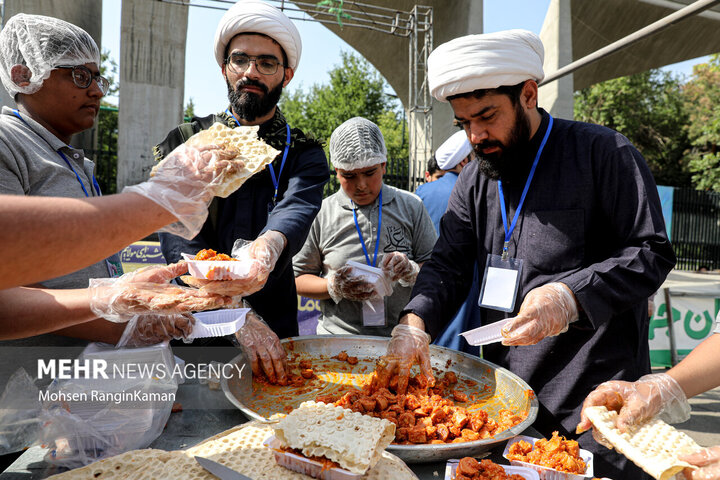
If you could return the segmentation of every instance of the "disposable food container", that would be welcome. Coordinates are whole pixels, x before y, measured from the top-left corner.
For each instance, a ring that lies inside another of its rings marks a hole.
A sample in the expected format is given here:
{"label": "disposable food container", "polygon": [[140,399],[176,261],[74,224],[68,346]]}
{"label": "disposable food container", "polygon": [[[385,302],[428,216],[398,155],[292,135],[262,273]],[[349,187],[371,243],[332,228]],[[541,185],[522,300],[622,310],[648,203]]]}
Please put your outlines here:
{"label": "disposable food container", "polygon": [[392,287],[381,268],[373,267],[356,261],[348,260],[347,265],[352,266],[356,275],[361,276],[368,282],[374,285],[378,295],[382,297],[392,294]]}
{"label": "disposable food container", "polygon": [[533,445],[540,439],[526,436],[518,436],[508,441],[502,456],[509,460],[512,465],[530,468],[536,471],[539,475],[539,480],[581,480],[594,477],[593,470],[593,453],[582,449],[579,450],[580,456],[586,463],[586,471],[584,475],[566,473],[554,469],[520,461],[508,459],[508,452],[513,444],[523,440]]}
{"label": "disposable food container", "polygon": [[244,325],[246,314],[251,310],[248,308],[240,308],[236,309],[226,309],[214,311],[193,313],[193,315],[197,321],[193,327],[192,338],[220,337],[221,336],[231,335],[235,333]]}
{"label": "disposable food container", "polygon": [[191,276],[201,279],[209,279],[208,274],[212,271],[211,280],[236,280],[246,278],[250,272],[252,260],[248,259],[239,259],[235,261],[195,260],[195,255],[184,253],[181,254],[188,265],[188,270]]}
{"label": "disposable food container", "polygon": [[[521,476],[526,480],[539,480],[539,474],[534,470],[529,468],[516,466],[500,465],[508,475],[516,474]],[[459,463],[459,459],[449,459],[446,464],[446,467],[444,480],[455,480],[457,468]]]}
{"label": "disposable food container", "polygon": [[501,341],[504,339],[501,333],[502,328],[512,319],[505,319],[461,333],[461,334],[471,346],[479,346]]}
{"label": "disposable food container", "polygon": [[273,435],[264,441],[264,445],[268,448],[272,449],[276,460],[277,464],[296,472],[322,480],[359,480],[364,476],[339,468],[323,469],[323,464],[294,453],[277,450],[282,447],[282,442]]}

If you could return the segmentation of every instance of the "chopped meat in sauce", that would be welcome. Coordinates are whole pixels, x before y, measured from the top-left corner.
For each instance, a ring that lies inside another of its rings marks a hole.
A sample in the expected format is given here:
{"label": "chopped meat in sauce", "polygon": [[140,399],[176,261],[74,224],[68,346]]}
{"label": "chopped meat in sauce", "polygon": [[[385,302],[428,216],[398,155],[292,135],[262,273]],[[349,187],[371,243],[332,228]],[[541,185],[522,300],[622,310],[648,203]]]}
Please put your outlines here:
{"label": "chopped meat in sauce", "polygon": [[552,439],[541,439],[536,441],[534,446],[527,442],[521,441],[514,443],[510,448],[507,457],[512,460],[520,461],[550,468],[560,471],[573,474],[584,474],[586,469],[585,461],[579,456],[579,446],[577,441],[573,440],[567,440],[556,432],[553,432]]}
{"label": "chopped meat in sauce", "polygon": [[455,480],[524,480],[523,476],[516,474],[508,475],[503,468],[503,467],[491,461],[486,459],[479,462],[475,459],[471,457],[465,457],[460,460],[456,471]]}

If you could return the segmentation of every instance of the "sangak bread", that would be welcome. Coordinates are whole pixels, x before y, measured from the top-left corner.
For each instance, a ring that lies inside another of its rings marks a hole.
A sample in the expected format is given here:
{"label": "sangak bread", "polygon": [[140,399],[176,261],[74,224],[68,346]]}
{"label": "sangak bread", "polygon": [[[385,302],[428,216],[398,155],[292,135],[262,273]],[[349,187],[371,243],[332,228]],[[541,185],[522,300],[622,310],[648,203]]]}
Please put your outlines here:
{"label": "sangak bread", "polygon": [[354,473],[363,474],[378,462],[384,450],[394,438],[395,425],[388,420],[372,417],[340,407],[320,402],[304,402],[273,426],[276,437],[287,446],[301,450],[306,457],[325,457],[340,464],[342,468]]}
{"label": "sangak bread", "polygon": [[[232,129],[221,123],[217,122],[207,129],[199,132],[187,140],[184,144],[194,147],[200,147],[210,145],[221,145],[224,149],[234,151],[237,155],[234,159],[243,162],[244,167],[222,179],[222,186],[217,196],[225,198],[238,189],[248,178],[262,170],[265,166],[273,161],[281,152],[272,147],[259,138],[257,134],[259,126],[240,126]],[[152,170],[150,174],[152,177],[165,160],[161,160]]]}
{"label": "sangak bread", "polygon": [[590,407],[585,410],[586,415],[596,428],[616,450],[624,455],[657,480],[669,479],[685,468],[691,465],[678,459],[680,455],[694,452],[701,448],[694,440],[661,420],[655,419],[633,428],[625,433],[621,433],[616,426],[617,412],[608,410],[603,406],[600,407]]}
{"label": "sangak bread", "polygon": [[[114,457],[99,461],[88,466],[50,477],[54,480],[128,479],[139,480],[171,479],[176,480],[217,480],[215,476],[206,471],[194,460],[194,456],[206,457],[223,464],[255,480],[314,480],[310,477],[294,472],[276,464],[272,450],[264,446],[263,442],[274,433],[269,426],[253,421],[220,433],[184,451],[134,450]],[[378,463],[362,477],[367,480],[418,480],[409,468],[395,456],[384,451]]]}

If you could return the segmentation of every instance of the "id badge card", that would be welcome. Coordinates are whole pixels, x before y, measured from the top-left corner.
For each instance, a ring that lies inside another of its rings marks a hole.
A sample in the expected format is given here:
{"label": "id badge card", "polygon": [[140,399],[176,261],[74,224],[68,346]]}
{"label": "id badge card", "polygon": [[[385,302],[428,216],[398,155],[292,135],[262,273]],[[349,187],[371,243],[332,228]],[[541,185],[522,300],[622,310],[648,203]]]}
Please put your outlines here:
{"label": "id badge card", "polygon": [[385,298],[376,295],[370,299],[363,302],[362,314],[363,318],[363,327],[384,327],[388,325],[385,322]]}
{"label": "id badge card", "polygon": [[478,306],[506,312],[513,311],[519,286],[523,262],[523,259],[507,258],[504,261],[500,255],[488,254],[478,301]]}
{"label": "id badge card", "polygon": [[109,276],[112,278],[116,278],[122,276],[124,272],[120,258],[119,254],[115,254],[105,259],[106,264],[108,271]]}

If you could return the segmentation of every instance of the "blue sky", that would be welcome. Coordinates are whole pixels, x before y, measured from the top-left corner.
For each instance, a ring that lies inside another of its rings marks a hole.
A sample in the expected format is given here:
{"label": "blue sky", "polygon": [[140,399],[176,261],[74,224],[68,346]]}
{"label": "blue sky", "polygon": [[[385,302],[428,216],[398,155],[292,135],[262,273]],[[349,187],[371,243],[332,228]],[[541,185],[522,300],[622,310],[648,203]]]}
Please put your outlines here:
{"label": "blue sky", "polygon": [[[213,54],[213,40],[215,29],[224,11],[195,7],[189,9],[187,49],[186,49],[185,105],[191,97],[195,105],[196,114],[205,115],[224,109],[227,103],[226,88]],[[288,89],[301,88],[307,89],[310,85],[328,83],[327,72],[340,63],[340,51],[355,51],[337,36],[316,22],[296,21],[303,41],[303,50],[300,65]],[[523,28],[539,34],[550,0],[484,0],[484,32],[491,32],[513,28]],[[112,58],[119,62],[120,54],[120,34],[121,0],[103,0],[102,48],[110,50]],[[665,67],[673,71],[689,75],[694,64],[706,61],[706,57]],[[115,104],[118,100],[109,98]]]}

